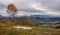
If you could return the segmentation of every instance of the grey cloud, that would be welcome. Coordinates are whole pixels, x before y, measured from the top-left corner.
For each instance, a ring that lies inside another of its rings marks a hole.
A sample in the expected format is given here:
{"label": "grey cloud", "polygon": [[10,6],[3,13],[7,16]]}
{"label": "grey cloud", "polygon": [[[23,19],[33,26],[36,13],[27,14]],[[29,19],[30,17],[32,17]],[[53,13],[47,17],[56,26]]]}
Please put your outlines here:
{"label": "grey cloud", "polygon": [[42,0],[40,1],[42,4],[42,6],[47,7],[49,9],[56,11],[60,11],[60,0],[44,0],[46,1]]}
{"label": "grey cloud", "polygon": [[[36,12],[39,13],[47,12],[45,11],[37,10],[29,6],[29,4],[38,4],[43,3],[41,5],[48,8],[49,9],[55,11],[60,11],[60,0],[15,0],[15,4],[18,10],[21,11],[29,12],[34,13]],[[4,10],[5,6],[6,8],[8,4],[7,3],[9,2],[4,2],[2,1],[0,5],[0,8],[3,8]],[[4,0],[4,1],[5,1],[6,0]]]}
{"label": "grey cloud", "polygon": [[7,7],[4,5],[5,4],[0,3],[0,9],[3,9]]}
{"label": "grey cloud", "polygon": [[[53,10],[60,11],[60,0],[17,0],[15,1],[15,5],[16,5],[18,9],[21,8],[28,8],[26,7],[31,8],[33,8],[28,6],[28,5],[34,3],[38,3],[36,4],[42,3],[42,6],[47,7],[49,9]],[[5,2],[1,2],[3,5],[0,4],[0,7],[4,6],[2,7],[4,7],[5,5],[6,7],[8,2],[4,3]],[[38,12],[39,12],[39,11],[38,10]]]}
{"label": "grey cloud", "polygon": [[21,1],[17,3],[17,2],[16,0],[16,4],[15,4],[18,9],[18,10],[28,12],[39,12],[39,13],[44,11],[37,10],[29,6],[29,4],[36,3],[38,4],[36,0],[26,0],[22,1],[24,0]]}
{"label": "grey cloud", "polygon": [[[42,3],[42,6],[46,7],[51,10],[56,11],[60,11],[60,0],[23,0],[25,1],[22,0],[22,3],[21,1],[17,3],[18,8],[20,7],[18,6],[23,7],[28,8],[26,7],[33,8],[28,6],[31,2],[31,4],[36,3],[37,4]],[[39,11],[35,10],[38,12],[39,12]],[[26,9],[25,8],[25,10],[26,10]],[[28,10],[28,9],[27,8],[27,10]],[[41,12],[42,11],[40,11],[40,12]]]}
{"label": "grey cloud", "polygon": [[20,11],[31,12],[44,12],[39,10],[34,9],[20,9]]}

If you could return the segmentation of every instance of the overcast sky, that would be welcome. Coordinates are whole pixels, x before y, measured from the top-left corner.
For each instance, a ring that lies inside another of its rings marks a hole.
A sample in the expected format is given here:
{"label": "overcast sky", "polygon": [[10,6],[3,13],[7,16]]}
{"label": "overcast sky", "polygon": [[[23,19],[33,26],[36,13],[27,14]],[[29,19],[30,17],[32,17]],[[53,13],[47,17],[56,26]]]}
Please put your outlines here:
{"label": "overcast sky", "polygon": [[13,3],[14,3],[14,4],[18,10],[19,12],[18,11],[17,15],[25,15],[38,14],[49,15],[60,16],[60,0],[0,0],[0,15],[7,16],[8,15],[6,11],[8,4]]}

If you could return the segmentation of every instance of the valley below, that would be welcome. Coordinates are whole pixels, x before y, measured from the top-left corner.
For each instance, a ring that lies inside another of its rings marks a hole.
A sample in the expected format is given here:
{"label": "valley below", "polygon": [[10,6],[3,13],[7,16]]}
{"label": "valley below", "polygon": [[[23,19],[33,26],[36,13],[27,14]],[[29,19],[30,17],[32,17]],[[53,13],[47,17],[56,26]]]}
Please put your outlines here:
{"label": "valley below", "polygon": [[11,19],[12,18],[6,17],[0,18],[0,35],[60,35],[60,18],[45,18],[35,17],[31,17],[24,16],[20,17],[15,17]]}

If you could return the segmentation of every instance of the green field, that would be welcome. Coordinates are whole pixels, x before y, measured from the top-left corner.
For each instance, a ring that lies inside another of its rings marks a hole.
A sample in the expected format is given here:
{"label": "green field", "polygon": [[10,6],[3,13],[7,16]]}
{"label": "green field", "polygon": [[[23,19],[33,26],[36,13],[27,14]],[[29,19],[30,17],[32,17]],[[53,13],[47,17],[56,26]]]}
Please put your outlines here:
{"label": "green field", "polygon": [[[60,35],[60,29],[50,28],[45,28],[33,26],[29,26],[17,24],[12,23],[14,24],[10,23],[0,23],[0,35]],[[33,29],[27,29],[17,28],[11,27],[14,26],[22,26],[31,27]]]}

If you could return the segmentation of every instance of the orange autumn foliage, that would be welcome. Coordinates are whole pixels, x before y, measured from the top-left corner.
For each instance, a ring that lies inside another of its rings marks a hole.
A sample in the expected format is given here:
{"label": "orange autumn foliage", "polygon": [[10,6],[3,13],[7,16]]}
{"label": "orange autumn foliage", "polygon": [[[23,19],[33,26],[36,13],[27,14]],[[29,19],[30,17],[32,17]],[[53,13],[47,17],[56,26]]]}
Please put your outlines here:
{"label": "orange autumn foliage", "polygon": [[17,13],[18,11],[14,4],[9,4],[7,8],[7,12],[12,12]]}

